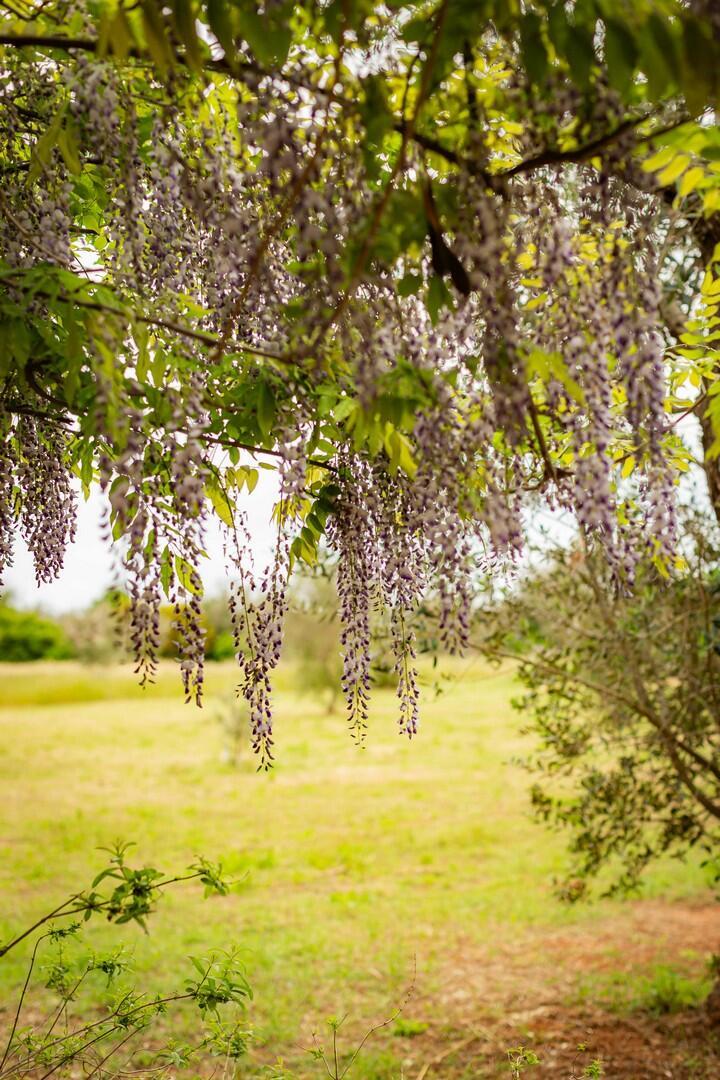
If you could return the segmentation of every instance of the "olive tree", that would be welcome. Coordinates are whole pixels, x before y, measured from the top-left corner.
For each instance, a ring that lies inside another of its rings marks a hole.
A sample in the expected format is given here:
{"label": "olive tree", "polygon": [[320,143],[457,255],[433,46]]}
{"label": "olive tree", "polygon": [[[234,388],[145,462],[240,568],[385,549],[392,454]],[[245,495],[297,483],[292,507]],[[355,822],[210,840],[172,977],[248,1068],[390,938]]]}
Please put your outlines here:
{"label": "olive tree", "polygon": [[514,702],[533,735],[535,748],[525,762],[538,778],[530,791],[537,816],[569,833],[573,872],[563,889],[570,900],[583,895],[590,880],[598,874],[609,891],[634,889],[647,865],[663,853],[682,857],[697,846],[720,875],[718,856],[720,828],[720,530],[709,512],[688,511],[683,516],[683,567],[669,583],[648,566],[639,575],[632,594],[614,593],[606,561],[582,546],[557,550],[544,566],[508,592],[484,619],[480,647],[492,660],[514,659],[524,693]]}

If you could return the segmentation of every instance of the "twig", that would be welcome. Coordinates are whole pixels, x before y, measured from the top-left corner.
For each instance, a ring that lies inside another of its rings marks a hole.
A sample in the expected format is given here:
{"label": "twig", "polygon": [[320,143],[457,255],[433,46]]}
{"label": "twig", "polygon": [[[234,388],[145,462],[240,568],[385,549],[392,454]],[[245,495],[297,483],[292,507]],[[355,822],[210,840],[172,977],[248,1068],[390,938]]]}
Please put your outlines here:
{"label": "twig", "polygon": [[89,1073],[86,1074],[85,1080],[90,1080],[91,1077],[100,1070],[107,1060],[115,1054],[127,1042],[138,1034],[138,1030],[133,1030],[111,1048],[108,1052]]}
{"label": "twig", "polygon": [[[246,57],[235,57],[232,61],[223,56],[210,59],[204,64],[207,70],[242,81],[244,75],[252,75],[255,79],[275,75],[291,85],[327,99],[345,108],[357,108],[356,103],[337,95],[324,87],[314,85],[290,72],[272,72]],[[41,34],[1,34],[0,39],[0,46],[23,48],[29,47],[55,49],[67,52],[76,51],[94,53],[99,53],[99,43],[97,39],[81,37],[70,37],[60,34],[53,35]],[[125,55],[129,58],[152,65],[152,58],[135,48],[130,48]],[[187,68],[187,59],[182,53],[174,52],[173,61]],[[110,52],[110,58],[118,59]]]}
{"label": "twig", "polygon": [[80,898],[80,894],[76,894],[63,901],[58,907],[38,920],[31,926],[21,934],[6,944],[0,947],[0,959],[13,948],[40,927],[55,917],[63,916],[82,909],[73,909],[67,913],[62,910]]}
{"label": "twig", "polygon": [[13,1041],[19,1020],[20,1014],[34,966],[38,949],[42,941],[49,937],[49,932],[40,936],[35,943],[31,957],[25,981],[20,996],[10,1032],[0,1064],[0,1073],[4,1066],[11,1049]]}
{"label": "twig", "polygon": [[[259,447],[239,440],[204,435],[202,437],[203,441],[222,447],[233,447],[245,450],[251,453],[262,454],[280,458],[284,457],[282,451],[278,450]],[[308,458],[307,463],[315,467],[324,469],[331,472],[337,472],[337,468],[329,463],[318,459]]]}
{"label": "twig", "polygon": [[356,1048],[345,1068],[336,1080],[342,1080],[347,1074],[357,1058],[364,1045],[373,1034],[393,1023],[404,1010],[413,994],[415,989],[416,969],[416,958],[414,958],[414,966],[413,979],[404,996],[400,1004],[393,1014],[385,1020],[378,1024],[368,1030],[361,1041]]}

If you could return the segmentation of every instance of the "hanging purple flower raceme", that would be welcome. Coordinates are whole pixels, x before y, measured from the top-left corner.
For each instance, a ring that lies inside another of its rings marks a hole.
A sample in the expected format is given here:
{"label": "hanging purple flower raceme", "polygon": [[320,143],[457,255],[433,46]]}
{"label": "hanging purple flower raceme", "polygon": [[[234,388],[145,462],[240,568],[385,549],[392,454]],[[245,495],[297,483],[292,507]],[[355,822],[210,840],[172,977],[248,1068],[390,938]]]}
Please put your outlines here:
{"label": "hanging purple flower raceme", "polygon": [[4,454],[0,459],[0,586],[6,569],[11,565],[13,556],[13,540],[14,524],[13,503],[14,473],[11,461]]}
{"label": "hanging purple flower raceme", "polygon": [[259,755],[262,767],[269,768],[273,759],[273,725],[270,674],[277,665],[281,656],[284,618],[287,610],[287,589],[289,574],[289,540],[282,528],[278,537],[273,561],[266,569],[260,583],[259,597],[247,607],[247,652],[239,658],[243,677],[240,687],[249,707],[252,746],[255,752]]}
{"label": "hanging purple flower raceme", "polygon": [[400,733],[412,738],[419,730],[419,697],[418,674],[416,668],[416,652],[413,632],[406,627],[403,609],[394,609],[391,615],[391,640],[395,660],[394,669],[398,677],[397,695],[399,707],[398,722]]}
{"label": "hanging purple flower raceme", "polygon": [[357,741],[363,741],[367,728],[371,678],[371,611],[373,595],[377,587],[375,540],[371,521],[364,507],[364,499],[369,493],[369,476],[357,461],[346,460],[340,471],[343,487],[328,525],[328,541],[338,557],[337,584],[341,630],[340,642],[343,654],[342,688],[346,698],[348,727]]}
{"label": "hanging purple flower raceme", "polygon": [[287,594],[290,565],[290,549],[286,522],[280,518],[274,556],[258,580],[254,573],[252,547],[245,514],[236,509],[232,513],[232,525],[225,525],[223,532],[223,546],[226,563],[231,578],[229,606],[236,656],[241,672],[238,694],[247,701],[252,748],[259,755],[261,768],[269,769],[273,761],[273,725],[271,676],[280,659],[282,646],[284,620],[288,605]]}
{"label": "hanging purple flower raceme", "polygon": [[183,524],[176,542],[177,549],[176,564],[179,569],[175,577],[172,596],[175,616],[174,627],[177,638],[181,672],[187,701],[193,698],[200,705],[203,692],[206,634],[202,619],[203,587],[198,565],[204,553],[205,501],[205,485],[209,475],[202,438],[208,420],[203,400],[203,384],[199,373],[193,373],[182,399],[178,399],[168,427],[178,429],[175,438],[169,437],[166,444],[170,457],[170,465],[173,517]]}
{"label": "hanging purple flower raceme", "polygon": [[129,611],[129,637],[136,671],[143,686],[154,681],[157,669],[161,638],[160,631],[160,609],[162,601],[160,550],[158,540],[158,529],[153,527],[152,513],[141,504],[130,525],[128,536],[128,549],[124,562],[130,606]]}
{"label": "hanging purple flower raceme", "polygon": [[308,463],[306,447],[308,436],[308,431],[304,429],[299,430],[286,428],[282,428],[277,434],[280,458],[278,470],[279,474],[279,492],[281,504],[289,508],[304,496],[305,492]]}
{"label": "hanging purple flower raceme", "polygon": [[665,409],[664,343],[658,329],[661,323],[660,308],[661,295],[657,268],[650,264],[645,268],[642,280],[636,284],[632,318],[617,316],[616,338],[620,337],[623,348],[618,348],[619,372],[627,395],[629,424],[632,429],[645,432],[651,457],[656,464],[661,454],[661,440],[668,427]]}
{"label": "hanging purple flower raceme", "polygon": [[384,606],[390,613],[390,638],[395,672],[398,678],[397,693],[400,708],[399,729],[410,738],[417,732],[419,723],[419,701],[414,628],[407,623],[415,611],[427,585],[429,566],[424,534],[417,527],[412,511],[416,508],[412,481],[400,472],[391,478],[384,472],[376,470],[373,494],[368,501],[370,512],[374,518],[380,595]]}
{"label": "hanging purple flower raceme", "polygon": [[521,356],[515,293],[510,273],[510,258],[514,243],[509,221],[510,201],[488,190],[483,182],[467,177],[464,182],[465,219],[461,224],[456,243],[458,256],[466,268],[474,295],[471,310],[480,329],[480,348],[485,376],[493,394],[497,420],[511,446],[517,444],[523,437],[528,400],[528,393]]}
{"label": "hanging purple flower raceme", "polygon": [[76,528],[76,499],[69,472],[63,460],[66,451],[62,435],[41,420],[24,416],[17,423],[17,437],[19,456],[17,467],[17,481],[22,494],[20,517],[21,533],[33,557],[38,584],[54,580],[62,568],[66,547],[74,540]]}

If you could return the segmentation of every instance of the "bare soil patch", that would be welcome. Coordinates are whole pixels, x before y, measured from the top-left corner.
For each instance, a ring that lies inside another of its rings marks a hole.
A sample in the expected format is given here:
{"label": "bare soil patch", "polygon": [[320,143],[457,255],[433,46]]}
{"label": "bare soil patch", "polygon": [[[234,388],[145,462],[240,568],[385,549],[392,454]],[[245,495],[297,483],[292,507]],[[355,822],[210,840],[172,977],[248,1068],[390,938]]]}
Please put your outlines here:
{"label": "bare soil patch", "polygon": [[662,965],[686,978],[701,978],[710,954],[720,950],[720,905],[713,900],[706,902],[637,901],[607,920],[553,930],[522,931],[517,940],[508,941],[506,927],[501,941],[480,946],[469,941],[448,959],[436,992],[416,997],[412,1012],[443,1018],[442,1024],[433,1023],[425,1034],[408,1041],[405,1076],[414,1080],[490,1078],[510,1075],[506,1052],[510,1047],[532,1047],[541,1062],[522,1074],[532,1080],[581,1078],[585,1066],[599,1058],[607,1080],[720,1080],[720,1027],[703,1005],[660,1016],[628,994],[606,1002],[607,986],[629,987]]}

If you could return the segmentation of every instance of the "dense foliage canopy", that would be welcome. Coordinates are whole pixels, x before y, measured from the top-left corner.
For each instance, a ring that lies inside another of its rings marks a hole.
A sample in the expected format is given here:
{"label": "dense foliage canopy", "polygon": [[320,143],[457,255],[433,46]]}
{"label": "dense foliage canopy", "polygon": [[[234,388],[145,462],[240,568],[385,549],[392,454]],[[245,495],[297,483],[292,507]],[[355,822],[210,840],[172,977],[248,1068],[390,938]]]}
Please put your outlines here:
{"label": "dense foliage canopy", "polygon": [[[678,436],[677,416],[697,408],[710,452],[715,444],[719,278],[714,275],[720,204],[720,136],[714,111],[720,89],[720,21],[714,0],[526,0],[331,0],[327,3],[235,0],[6,1],[0,31],[0,311],[3,449],[0,461],[0,559],[7,560],[17,520],[44,582],[57,574],[74,527],[74,472],[86,488],[97,478],[109,497],[109,529],[123,542],[134,646],[142,677],[153,676],[164,593],[176,607],[186,694],[201,698],[203,649],[199,566],[207,517],[215,512],[225,529],[236,644],[256,748],[267,762],[273,753],[269,679],[280,654],[288,577],[296,560],[313,563],[321,543],[337,554],[345,691],[353,730],[364,731],[370,685],[370,611],[377,602],[390,612],[402,732],[415,733],[419,711],[411,614],[428,591],[435,598],[444,645],[461,649],[468,634],[474,574],[522,545],[524,506],[538,498],[573,510],[588,541],[604,548],[618,582],[629,586],[643,556],[667,574],[675,562],[674,479],[689,457]],[[279,470],[276,557],[256,575],[249,560],[248,519],[236,507],[238,493],[255,487],[258,459]]]}

